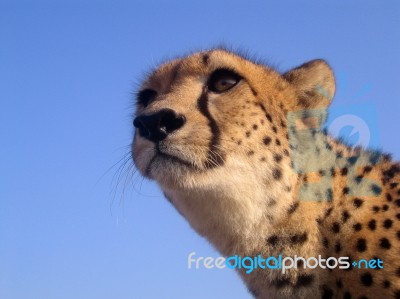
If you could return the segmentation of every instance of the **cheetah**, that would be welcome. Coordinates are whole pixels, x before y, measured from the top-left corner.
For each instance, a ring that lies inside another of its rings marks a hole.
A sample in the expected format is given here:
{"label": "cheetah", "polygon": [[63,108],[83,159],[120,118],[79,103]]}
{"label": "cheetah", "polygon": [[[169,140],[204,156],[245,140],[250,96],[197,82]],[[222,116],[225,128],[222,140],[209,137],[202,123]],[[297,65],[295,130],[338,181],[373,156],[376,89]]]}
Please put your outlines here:
{"label": "cheetah", "polygon": [[[131,150],[133,160],[142,175],[157,182],[166,197],[197,233],[204,237],[224,256],[257,257],[302,257],[287,271],[257,268],[249,274],[244,268],[236,269],[252,296],[260,298],[400,298],[400,177],[400,164],[393,161],[389,155],[359,147],[351,147],[341,140],[332,137],[322,128],[335,91],[335,79],[330,66],[323,60],[312,60],[282,74],[266,64],[229,50],[216,48],[172,60],[161,65],[145,79],[138,92],[134,124],[135,130]],[[348,257],[347,267],[306,267],[305,260],[312,257],[326,259]],[[352,265],[353,261],[365,261],[360,268]]]}

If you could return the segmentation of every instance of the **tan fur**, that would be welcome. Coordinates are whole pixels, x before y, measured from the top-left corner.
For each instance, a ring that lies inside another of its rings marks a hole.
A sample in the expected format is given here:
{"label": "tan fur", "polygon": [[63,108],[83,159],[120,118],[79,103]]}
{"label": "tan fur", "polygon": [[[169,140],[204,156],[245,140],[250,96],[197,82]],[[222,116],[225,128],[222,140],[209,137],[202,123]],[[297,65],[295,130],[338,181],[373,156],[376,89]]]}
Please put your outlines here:
{"label": "tan fur", "polygon": [[[384,183],[383,171],[398,167],[386,157],[382,157],[365,176],[383,183],[383,189],[379,196],[356,196],[352,194],[343,194],[343,187],[358,188],[337,169],[342,160],[329,161],[329,154],[318,158],[313,154],[300,156],[306,163],[327,166],[331,163],[334,169],[332,190],[333,200],[299,201],[299,193],[304,183],[317,182],[328,174],[320,172],[304,173],[294,170],[292,163],[295,149],[290,148],[288,113],[310,109],[327,109],[335,90],[334,76],[328,65],[322,60],[312,61],[282,75],[267,66],[254,63],[238,55],[217,49],[198,53],[163,64],[147,78],[140,89],[150,88],[157,91],[157,97],[146,107],[138,106],[136,115],[150,115],[167,107],[186,117],[186,124],[160,143],[163,152],[181,159],[191,166],[158,156],[154,143],[136,134],[132,146],[132,153],[135,164],[142,174],[158,182],[166,196],[197,232],[206,238],[224,255],[257,256],[260,252],[264,256],[281,254],[285,256],[350,256],[354,259],[378,257],[384,261],[384,270],[370,269],[373,279],[372,285],[366,286],[359,280],[365,270],[292,269],[284,276],[277,270],[257,270],[249,275],[240,271],[241,276],[254,296],[258,298],[342,298],[347,291],[354,298],[394,298],[396,291],[400,294],[399,243],[396,233],[400,227],[396,214],[400,212],[394,201],[400,197],[396,181],[400,180],[397,171]],[[209,76],[214,69],[224,67],[235,71],[244,78],[232,89],[220,94],[215,94],[204,89]],[[210,120],[201,113],[198,104],[199,98],[207,92],[207,107],[219,130],[218,145],[209,147],[214,134],[210,128]],[[353,149],[327,137],[334,153],[340,152],[343,157],[362,156],[359,149]],[[318,119],[309,116],[301,119],[296,130],[318,127]],[[355,247],[358,238],[366,238],[368,249],[359,253]],[[381,248],[379,242],[383,235],[391,241],[391,248],[387,250]],[[388,229],[382,227],[384,219],[393,219],[393,226]],[[372,218],[376,219],[377,228],[373,231],[366,226]],[[299,278],[312,275],[311,283],[302,284]],[[340,232],[332,232],[332,226],[337,221],[340,225]],[[358,197],[363,201],[362,207],[356,207],[353,200]],[[210,161],[210,151],[222,159]],[[359,222],[363,227],[360,231],[354,231],[353,226]],[[307,238],[300,242],[295,238],[305,234]],[[386,288],[382,287],[386,279],[392,284]],[[271,236],[278,236],[277,241],[271,244]],[[380,212],[373,212],[373,206],[379,206]],[[363,169],[359,167],[355,171],[362,175]],[[389,207],[385,212],[381,209],[386,203]],[[343,212],[351,215],[344,221]],[[269,143],[264,142],[265,137],[271,138]],[[310,144],[319,143],[309,139]],[[338,242],[341,249],[337,253]],[[366,161],[370,154],[365,153]]]}

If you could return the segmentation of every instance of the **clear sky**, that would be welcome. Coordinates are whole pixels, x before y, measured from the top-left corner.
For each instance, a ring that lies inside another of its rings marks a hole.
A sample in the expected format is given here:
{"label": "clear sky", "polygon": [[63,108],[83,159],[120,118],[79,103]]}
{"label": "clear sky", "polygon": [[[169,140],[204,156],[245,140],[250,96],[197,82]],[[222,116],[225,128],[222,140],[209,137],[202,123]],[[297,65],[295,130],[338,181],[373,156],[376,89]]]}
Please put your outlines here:
{"label": "clear sky", "polygon": [[238,1],[91,1],[87,0],[55,1],[0,1],[0,203],[0,298],[8,299],[169,298],[250,298],[236,273],[230,270],[187,270],[187,255],[193,251],[202,256],[219,256],[208,243],[197,235],[161,195],[156,185],[143,179],[137,174],[131,179],[133,171],[122,173],[119,186],[113,178],[118,167],[109,169],[127,153],[132,136],[132,94],[145,71],[164,58],[222,43],[247,50],[265,59],[283,71],[314,58],[325,58],[339,76],[338,91],[333,104],[333,111],[358,113],[371,128],[371,141],[400,159],[399,119],[400,105],[400,57],[400,1]]}

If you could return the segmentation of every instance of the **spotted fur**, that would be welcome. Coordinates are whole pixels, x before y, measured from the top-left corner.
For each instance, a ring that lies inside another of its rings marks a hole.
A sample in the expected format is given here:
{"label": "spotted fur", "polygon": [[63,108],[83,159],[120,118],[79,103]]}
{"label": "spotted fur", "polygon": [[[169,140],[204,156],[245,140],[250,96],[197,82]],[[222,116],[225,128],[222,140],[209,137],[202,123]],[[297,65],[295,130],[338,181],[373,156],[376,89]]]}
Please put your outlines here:
{"label": "spotted fur", "polygon": [[[284,274],[276,270],[256,270],[249,274],[238,270],[251,294],[257,298],[400,298],[400,189],[399,180],[400,165],[392,161],[388,155],[349,146],[332,138],[321,129],[335,89],[334,76],[329,66],[323,60],[314,60],[282,74],[267,66],[222,49],[213,49],[167,62],[150,74],[140,88],[136,116],[152,116],[168,109],[168,120],[158,120],[164,122],[180,117],[182,121],[168,130],[168,124],[161,128],[162,139],[150,140],[143,131],[137,130],[132,145],[132,156],[137,167],[143,175],[157,181],[168,199],[198,233],[206,238],[224,255],[257,256],[314,256],[331,257],[348,256],[353,260],[379,258],[384,262],[384,269],[304,269],[301,264]],[[235,86],[222,93],[212,92],[208,84],[213,72],[222,68],[233,72],[241,78]],[[140,127],[139,119],[134,125]]]}

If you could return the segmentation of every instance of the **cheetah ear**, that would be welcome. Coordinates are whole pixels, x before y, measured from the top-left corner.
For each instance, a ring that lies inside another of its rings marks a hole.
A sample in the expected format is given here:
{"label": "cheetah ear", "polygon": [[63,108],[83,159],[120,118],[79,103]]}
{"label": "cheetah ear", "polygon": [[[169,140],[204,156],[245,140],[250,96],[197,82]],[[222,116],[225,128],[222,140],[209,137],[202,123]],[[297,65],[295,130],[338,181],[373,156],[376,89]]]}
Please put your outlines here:
{"label": "cheetah ear", "polygon": [[308,109],[328,107],[335,93],[335,79],[332,70],[324,60],[318,59],[317,60],[313,60],[299,66],[283,74],[283,77],[294,86],[297,96],[297,103],[293,103],[295,108]]}

